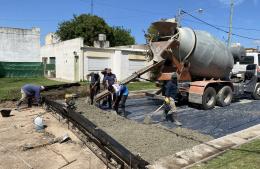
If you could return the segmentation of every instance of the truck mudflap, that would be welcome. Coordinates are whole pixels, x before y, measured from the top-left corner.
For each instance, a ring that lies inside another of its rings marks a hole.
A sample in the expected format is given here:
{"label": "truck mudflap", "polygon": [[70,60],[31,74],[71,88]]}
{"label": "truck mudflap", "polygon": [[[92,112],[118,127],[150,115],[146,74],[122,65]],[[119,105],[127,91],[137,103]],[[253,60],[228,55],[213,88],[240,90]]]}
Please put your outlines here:
{"label": "truck mudflap", "polygon": [[[189,89],[189,95],[188,99],[190,103],[202,104],[202,98],[206,85],[196,85],[196,82],[194,85],[194,82],[192,82]],[[203,84],[205,83],[200,83]]]}
{"label": "truck mudflap", "polygon": [[202,95],[194,93],[189,93],[189,97],[188,98],[190,103],[202,104]]}

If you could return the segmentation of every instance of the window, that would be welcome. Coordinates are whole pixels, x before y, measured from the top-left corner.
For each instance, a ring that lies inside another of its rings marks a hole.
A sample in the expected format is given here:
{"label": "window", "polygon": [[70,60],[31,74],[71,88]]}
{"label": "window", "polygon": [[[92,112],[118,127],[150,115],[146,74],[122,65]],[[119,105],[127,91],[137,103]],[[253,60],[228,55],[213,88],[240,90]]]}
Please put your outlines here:
{"label": "window", "polygon": [[55,62],[56,58],[54,57],[50,57],[50,64],[55,64]]}
{"label": "window", "polygon": [[254,56],[245,56],[247,57],[242,57],[241,61],[240,59],[240,64],[254,64]]}

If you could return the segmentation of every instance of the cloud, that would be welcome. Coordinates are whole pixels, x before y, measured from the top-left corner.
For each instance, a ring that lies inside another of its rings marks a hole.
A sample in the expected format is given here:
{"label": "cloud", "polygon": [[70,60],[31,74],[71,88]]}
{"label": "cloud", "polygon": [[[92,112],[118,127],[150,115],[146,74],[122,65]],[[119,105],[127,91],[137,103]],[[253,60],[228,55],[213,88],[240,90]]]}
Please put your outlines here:
{"label": "cloud", "polygon": [[[230,2],[232,1],[228,0],[219,0],[219,2],[223,3],[225,5],[230,5]],[[234,4],[237,5],[238,5],[244,2],[246,0],[234,0]],[[258,0],[254,0],[254,4],[255,2],[256,1],[257,3]]]}
{"label": "cloud", "polygon": [[257,40],[253,41],[253,44],[259,46],[260,46],[260,40]]}

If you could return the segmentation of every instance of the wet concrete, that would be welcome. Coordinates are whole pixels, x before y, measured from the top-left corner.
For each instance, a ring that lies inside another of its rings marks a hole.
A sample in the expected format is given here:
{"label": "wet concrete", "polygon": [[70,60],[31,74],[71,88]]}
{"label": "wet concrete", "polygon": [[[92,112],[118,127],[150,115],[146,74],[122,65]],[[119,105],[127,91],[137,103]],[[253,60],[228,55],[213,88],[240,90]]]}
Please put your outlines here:
{"label": "wet concrete", "polygon": [[191,148],[194,146],[213,139],[211,136],[205,135],[189,129],[183,128],[177,128],[167,129],[160,127],[156,125],[148,125],[136,122],[136,121],[127,119],[118,115],[114,112],[104,111],[94,106],[91,106],[86,103],[86,99],[82,98],[83,99],[77,99],[76,103],[77,111],[82,113],[81,114],[85,117],[99,127],[130,151],[134,154],[138,154],[144,159],[150,163],[157,160],[162,157],[168,156],[183,150]]}
{"label": "wet concrete", "polygon": [[[183,125],[182,127],[195,130],[203,134],[209,135],[215,138],[219,138],[228,134],[236,132],[255,125],[260,123],[260,101],[251,100],[243,99],[236,102],[227,107],[217,107],[211,110],[201,110],[194,108],[189,107],[185,105],[178,107],[178,116]],[[167,121],[163,121],[163,109],[156,113],[150,113],[157,109],[163,102],[146,97],[139,99],[128,99],[126,105],[126,109],[128,114],[126,118],[142,123],[144,122],[145,117],[150,116],[153,123],[156,123],[165,127],[170,128],[175,128],[176,126],[172,123]]]}

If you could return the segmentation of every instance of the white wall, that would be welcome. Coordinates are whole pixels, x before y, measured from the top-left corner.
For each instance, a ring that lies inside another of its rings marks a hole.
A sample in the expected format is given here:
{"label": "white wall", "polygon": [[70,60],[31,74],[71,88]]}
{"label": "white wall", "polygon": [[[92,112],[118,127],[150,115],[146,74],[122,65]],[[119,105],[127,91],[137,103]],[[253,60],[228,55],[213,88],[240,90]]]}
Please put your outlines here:
{"label": "white wall", "polygon": [[[88,47],[84,47],[84,75],[86,75],[92,72],[99,72],[105,68],[111,68],[113,73],[116,74],[118,80],[120,81],[126,78],[132,74],[133,73],[150,64],[146,61],[142,59],[145,55],[140,52],[133,51],[129,50],[125,51],[120,49],[104,49]],[[145,78],[148,78],[148,74],[146,74],[141,77]],[[129,55],[134,56],[134,58],[130,58]]]}
{"label": "white wall", "polygon": [[112,57],[114,53],[114,50],[97,48],[90,47],[86,47],[84,51],[84,77],[86,77],[86,75],[92,72],[98,72],[101,76],[101,71],[105,69],[110,67],[111,69],[112,61]]}
{"label": "white wall", "polygon": [[[123,79],[129,76],[133,73],[140,70],[141,69],[151,64],[152,64],[152,62],[148,62],[142,58],[139,57],[142,56],[144,57],[145,55],[140,54],[140,52],[128,51],[122,51],[122,57],[123,59],[122,64],[124,65],[124,69],[122,70],[122,74],[121,78],[123,78]],[[149,73],[147,73],[145,74],[140,77],[148,79],[149,77]],[[136,56],[136,58],[132,58],[129,56]]]}
{"label": "white wall", "polygon": [[39,62],[41,61],[40,54],[40,29],[38,28],[28,29],[10,28],[0,27],[0,61],[19,62]]}
{"label": "white wall", "polygon": [[[72,81],[76,81],[86,79],[86,75],[92,72],[100,72],[106,68],[111,68],[113,73],[116,74],[118,80],[120,81],[126,78],[134,72],[144,67],[149,64],[143,59],[145,55],[141,52],[128,50],[105,48],[83,47],[83,38],[78,38],[76,39],[70,40],[48,45],[43,46],[41,49],[41,57],[48,57],[46,58],[55,57],[56,59],[56,78]],[[75,79],[74,72],[75,72],[74,65],[74,52],[75,50],[79,58],[80,63],[79,67],[80,69],[79,73],[80,79]]]}
{"label": "white wall", "polygon": [[[76,81],[83,80],[83,64],[84,66],[83,59],[83,53],[81,49],[82,46],[83,48],[83,38],[77,38],[75,39],[69,40],[53,44],[43,46],[41,49],[41,57],[46,57],[50,58],[51,57],[55,57],[56,59],[56,78],[72,81]],[[75,57],[74,51],[79,57],[79,79],[75,79],[74,63]]]}
{"label": "white wall", "polygon": [[117,50],[116,50],[113,56],[112,57],[112,64],[110,68],[111,68],[113,73],[116,75],[117,79],[118,80],[122,80],[124,73],[125,70],[127,70],[126,63],[124,61],[124,56],[122,56],[122,52]]}

